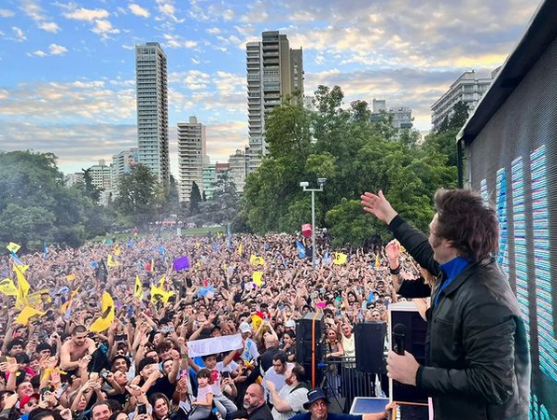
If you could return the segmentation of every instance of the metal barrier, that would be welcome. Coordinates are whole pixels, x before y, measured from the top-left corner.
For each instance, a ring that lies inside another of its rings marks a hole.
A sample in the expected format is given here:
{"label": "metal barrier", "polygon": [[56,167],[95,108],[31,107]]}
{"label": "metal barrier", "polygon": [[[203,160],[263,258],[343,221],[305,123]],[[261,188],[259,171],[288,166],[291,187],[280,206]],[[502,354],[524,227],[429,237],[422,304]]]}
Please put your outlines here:
{"label": "metal barrier", "polygon": [[[377,381],[376,374],[366,373],[356,370],[356,358],[338,358],[335,360],[328,360],[322,364],[323,368],[321,386],[324,391],[331,402],[337,404],[344,412],[348,412],[355,397],[367,397],[378,396],[376,390],[375,382]],[[386,381],[386,375],[380,375],[379,381]],[[386,392],[385,385],[381,388]]]}

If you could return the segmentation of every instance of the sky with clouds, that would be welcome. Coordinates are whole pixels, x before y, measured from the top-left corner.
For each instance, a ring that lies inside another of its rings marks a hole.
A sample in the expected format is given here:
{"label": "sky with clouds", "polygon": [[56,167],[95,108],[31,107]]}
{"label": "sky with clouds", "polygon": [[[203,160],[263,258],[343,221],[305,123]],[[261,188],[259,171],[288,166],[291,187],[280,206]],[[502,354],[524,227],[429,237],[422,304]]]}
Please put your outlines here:
{"label": "sky with clouds", "polygon": [[151,41],[160,42],[168,57],[170,145],[172,173],[177,173],[177,124],[195,114],[207,127],[207,149],[212,161],[226,161],[228,155],[247,144],[247,110],[245,64],[245,43],[258,40],[263,30],[279,30],[288,36],[291,48],[304,48],[305,94],[310,94],[321,84],[330,86],[339,85],[344,91],[346,104],[353,100],[386,99],[388,106],[410,106],[413,110],[416,128],[424,132],[430,129],[430,107],[462,72],[473,69],[485,75],[503,62],[519,40],[539,4],[539,0],[339,0],[226,1],[208,0],[81,0],[75,1],[1,0],[0,8],[0,150],[53,151],[59,158],[59,166],[65,172],[78,171],[102,158],[110,162],[113,154],[136,145],[135,62],[134,45]]}

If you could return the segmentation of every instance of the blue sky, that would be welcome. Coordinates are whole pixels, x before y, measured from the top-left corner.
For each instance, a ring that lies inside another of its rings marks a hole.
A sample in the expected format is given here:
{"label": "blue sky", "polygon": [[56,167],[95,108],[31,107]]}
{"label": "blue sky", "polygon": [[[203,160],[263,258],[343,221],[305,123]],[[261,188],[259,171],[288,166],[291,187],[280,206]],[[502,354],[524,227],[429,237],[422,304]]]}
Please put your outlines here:
{"label": "blue sky", "polygon": [[386,99],[389,106],[410,106],[413,110],[416,126],[422,133],[430,129],[430,107],[462,72],[473,69],[486,75],[505,60],[518,41],[539,4],[539,0],[449,0],[284,0],[279,2],[253,1],[167,0],[117,0],[81,1],[1,0],[0,8],[0,150],[28,149],[54,152],[59,158],[59,166],[65,172],[77,171],[105,158],[109,163],[113,154],[136,145],[135,73],[135,44],[153,41],[161,43],[168,57],[171,169],[177,174],[176,124],[195,114],[207,127],[207,149],[212,161],[226,161],[228,155],[247,144],[247,110],[245,71],[245,42],[258,40],[263,30],[279,30],[288,36],[292,48],[304,48],[305,94],[311,94],[320,84],[340,86],[344,90],[346,104],[353,100]]}

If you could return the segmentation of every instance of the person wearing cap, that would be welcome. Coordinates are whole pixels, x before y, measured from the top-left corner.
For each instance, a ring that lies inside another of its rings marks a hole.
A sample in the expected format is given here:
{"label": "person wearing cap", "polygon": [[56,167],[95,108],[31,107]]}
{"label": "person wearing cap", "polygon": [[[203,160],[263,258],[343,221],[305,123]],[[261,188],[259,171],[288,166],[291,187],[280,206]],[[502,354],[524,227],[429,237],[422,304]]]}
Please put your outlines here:
{"label": "person wearing cap", "polygon": [[32,393],[34,394],[24,396],[19,400],[20,412],[23,415],[27,415],[33,410],[38,407],[40,399],[40,395],[36,393]]}
{"label": "person wearing cap", "polygon": [[246,361],[250,361],[258,359],[260,355],[255,342],[251,339],[251,335],[252,331],[251,326],[246,322],[242,322],[239,326],[240,332],[245,343],[243,352],[242,353],[241,358]]}
{"label": "person wearing cap", "polygon": [[361,415],[339,414],[329,412],[329,402],[323,391],[318,388],[310,390],[307,394],[307,402],[303,404],[304,409],[308,410],[308,413],[298,414],[291,418],[291,420],[380,420],[387,419],[391,410],[395,407],[395,403],[390,403],[385,407],[385,411],[381,413],[369,413]]}

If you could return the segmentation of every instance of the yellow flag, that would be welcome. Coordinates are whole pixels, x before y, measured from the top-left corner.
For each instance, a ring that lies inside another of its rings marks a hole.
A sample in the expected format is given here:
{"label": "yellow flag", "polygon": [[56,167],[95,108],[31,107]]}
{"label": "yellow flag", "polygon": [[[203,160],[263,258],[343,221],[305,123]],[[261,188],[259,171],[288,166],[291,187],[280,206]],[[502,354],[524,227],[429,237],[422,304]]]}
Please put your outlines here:
{"label": "yellow flag", "polygon": [[195,246],[196,249],[199,249],[201,245],[200,245],[199,241],[196,241]]}
{"label": "yellow flag", "polygon": [[375,264],[376,267],[379,267],[380,266],[379,253],[379,251],[376,255]]}
{"label": "yellow flag", "polygon": [[116,256],[119,256],[121,253],[121,249],[119,244],[118,243],[115,247],[114,245],[113,251]]}
{"label": "yellow flag", "polygon": [[22,272],[20,266],[14,264],[13,269],[16,274],[17,280],[17,285],[18,291],[16,301],[16,309],[22,309],[26,306],[27,302],[27,296],[30,289],[30,286]]}
{"label": "yellow flag", "polygon": [[18,290],[18,289],[10,278],[6,278],[0,282],[0,292],[8,296],[17,296]]}
{"label": "yellow flag", "polygon": [[37,316],[39,317],[44,315],[45,313],[46,312],[42,312],[35,309],[30,306],[25,306],[21,312],[18,316],[16,320],[16,323],[24,325],[28,325],[30,318]]}
{"label": "yellow flag", "polygon": [[113,259],[111,254],[109,254],[108,257],[107,261],[107,265],[110,267],[116,267],[120,265],[115,259]]}
{"label": "yellow flag", "polygon": [[243,248],[241,242],[240,245],[238,247],[238,255],[242,256],[243,254]]}
{"label": "yellow flag", "polygon": [[150,271],[153,272],[154,272],[155,266],[155,261],[153,258],[151,261],[150,269],[151,267]]}
{"label": "yellow flag", "polygon": [[259,287],[261,287],[263,284],[262,275],[263,277],[263,272],[259,271],[257,271],[253,273],[253,282]]}
{"label": "yellow flag", "polygon": [[73,273],[66,276],[66,278],[67,280],[71,282],[75,280],[75,274]]}
{"label": "yellow flag", "polygon": [[110,327],[114,320],[115,314],[115,306],[112,298],[110,294],[105,291],[102,296],[102,303],[101,316],[90,326],[89,330],[92,332],[100,332],[104,331]]}
{"label": "yellow flag", "polygon": [[7,248],[10,252],[17,253],[18,251],[21,247],[20,245],[12,242],[10,242],[7,247]]}
{"label": "yellow flag", "polygon": [[47,294],[49,295],[46,301],[48,303],[52,302],[52,300],[50,296],[50,290],[48,289],[43,289],[38,291],[28,294],[27,299],[27,305],[31,306],[35,308],[41,304],[43,300],[42,297],[43,294]]}
{"label": "yellow flag", "polygon": [[253,314],[252,316],[251,314],[252,323],[252,327],[254,332],[256,332],[259,328],[260,327],[263,320],[258,314]]}
{"label": "yellow flag", "polygon": [[250,263],[254,266],[264,265],[265,263],[263,257],[259,257],[254,255],[251,255],[250,259]]}
{"label": "yellow flag", "polygon": [[334,259],[333,262],[336,265],[342,265],[346,263],[347,261],[347,255],[342,253],[335,253]]}
{"label": "yellow flag", "polygon": [[165,283],[166,279],[165,276],[162,276],[158,283],[158,288],[162,288]]}
{"label": "yellow flag", "polygon": [[136,275],[135,285],[135,289],[134,294],[137,298],[141,300],[143,296],[142,284],[141,283],[138,275]]}
{"label": "yellow flag", "polygon": [[174,295],[174,292],[168,292],[163,289],[153,285],[151,287],[151,304],[156,304],[159,300],[163,302],[163,303],[167,303],[170,297]]}

